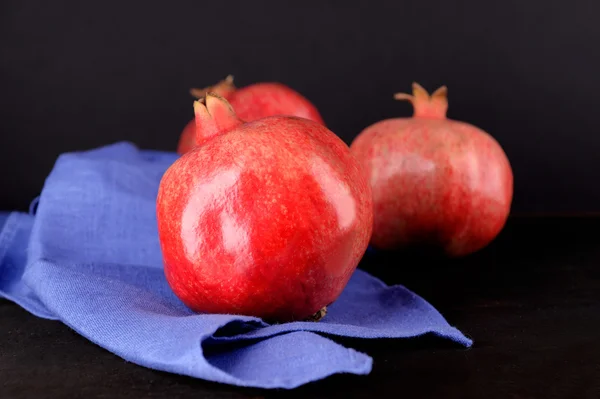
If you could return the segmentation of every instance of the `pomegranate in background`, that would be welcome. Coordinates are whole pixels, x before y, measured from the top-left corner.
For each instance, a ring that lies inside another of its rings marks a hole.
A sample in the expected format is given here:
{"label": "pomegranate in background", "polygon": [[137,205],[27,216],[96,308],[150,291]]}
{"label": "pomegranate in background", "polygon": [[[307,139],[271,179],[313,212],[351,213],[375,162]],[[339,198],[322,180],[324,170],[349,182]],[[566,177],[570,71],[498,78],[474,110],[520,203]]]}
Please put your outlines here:
{"label": "pomegranate in background", "polygon": [[[228,77],[213,86],[202,89],[191,89],[191,94],[197,98],[201,98],[209,91],[228,100],[235,110],[237,115],[243,120],[249,122],[269,116],[284,115],[302,117],[325,125],[316,107],[302,95],[285,85],[273,82],[256,83],[240,88],[235,87],[231,74]],[[194,137],[196,127],[193,119],[185,127],[180,137],[177,152],[182,154],[188,151],[196,145]]]}
{"label": "pomegranate in background", "polygon": [[252,315],[271,321],[316,320],[324,315],[325,307],[337,299],[349,280],[367,247],[373,223],[371,191],[363,171],[345,143],[321,124],[300,117],[274,116],[247,123],[240,120],[226,99],[208,92],[203,102],[194,103],[199,140],[203,143],[180,157],[165,173],[161,181],[157,201],[157,221],[166,277],[175,294],[190,308],[198,312]]}
{"label": "pomegranate in background", "polygon": [[446,87],[441,87],[430,96],[419,84],[413,83],[413,95],[401,93],[395,95],[395,99],[412,101],[414,109],[413,117],[382,120],[364,129],[351,144],[351,150],[365,169],[372,188],[374,208],[374,224],[371,244],[377,249],[395,249],[415,247],[436,248],[451,256],[463,256],[483,248],[497,236],[504,226],[510,211],[513,193],[513,173],[507,157],[498,142],[485,132],[475,126],[445,118],[448,106]]}

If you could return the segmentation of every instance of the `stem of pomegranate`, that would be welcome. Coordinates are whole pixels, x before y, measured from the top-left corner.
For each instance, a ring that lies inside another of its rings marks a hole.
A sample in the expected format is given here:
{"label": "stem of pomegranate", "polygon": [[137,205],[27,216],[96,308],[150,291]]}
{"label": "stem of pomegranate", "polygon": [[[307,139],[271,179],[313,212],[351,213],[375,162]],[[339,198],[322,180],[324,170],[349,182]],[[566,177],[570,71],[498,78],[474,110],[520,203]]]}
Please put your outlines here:
{"label": "stem of pomegranate", "polygon": [[321,320],[327,313],[327,307],[325,306],[322,308],[314,314],[305,320],[305,321],[309,321],[316,322]]}

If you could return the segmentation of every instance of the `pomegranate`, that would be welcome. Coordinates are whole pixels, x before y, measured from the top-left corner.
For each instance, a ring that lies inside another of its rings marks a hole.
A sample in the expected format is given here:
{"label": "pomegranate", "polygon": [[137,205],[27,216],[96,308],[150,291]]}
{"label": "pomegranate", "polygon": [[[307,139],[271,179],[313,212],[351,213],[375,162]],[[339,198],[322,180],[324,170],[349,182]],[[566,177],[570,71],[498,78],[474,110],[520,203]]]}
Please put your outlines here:
{"label": "pomegranate", "polygon": [[175,294],[190,308],[198,312],[252,315],[274,321],[317,319],[324,314],[326,306],[336,300],[346,285],[367,247],[372,228],[372,204],[371,191],[363,171],[345,143],[323,125],[304,118],[288,116],[273,116],[246,123],[240,120],[227,100],[209,92],[203,101],[194,102],[196,122],[202,144],[183,155],[169,167],[161,179],[157,201],[157,221],[166,277]]}
{"label": "pomegranate", "polygon": [[382,120],[364,129],[351,143],[351,151],[363,165],[372,187],[374,210],[374,225],[371,243],[374,248],[386,249],[417,248],[436,249],[449,256],[462,256],[475,252],[489,244],[501,232],[509,214],[513,193],[513,173],[507,157],[497,141],[481,129],[463,122],[447,119],[447,89],[444,85],[431,95],[415,82],[412,95],[401,93],[395,95],[395,99],[411,101],[414,109],[413,117]]}
{"label": "pomegranate", "polygon": [[[230,74],[228,77],[213,86],[202,89],[192,89],[191,94],[197,98],[201,98],[209,91],[227,99],[241,119],[249,122],[269,116],[284,115],[302,117],[325,125],[316,107],[300,94],[287,86],[280,83],[272,82],[257,83],[241,88],[236,88],[233,82],[233,78]],[[195,138],[196,123],[192,119],[184,128],[178,144],[177,153],[182,154],[188,151],[196,145]]]}

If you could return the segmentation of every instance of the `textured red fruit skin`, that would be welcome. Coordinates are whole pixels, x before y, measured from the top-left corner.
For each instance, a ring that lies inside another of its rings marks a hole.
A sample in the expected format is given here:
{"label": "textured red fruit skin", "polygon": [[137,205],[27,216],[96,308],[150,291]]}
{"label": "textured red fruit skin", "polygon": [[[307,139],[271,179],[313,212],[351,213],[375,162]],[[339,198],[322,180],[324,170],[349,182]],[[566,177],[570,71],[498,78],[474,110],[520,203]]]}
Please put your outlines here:
{"label": "textured red fruit skin", "polygon": [[[363,171],[345,143],[321,124],[303,118],[275,116],[240,125],[223,134],[218,133],[177,160],[166,172],[161,181],[157,201],[157,219],[166,277],[175,294],[190,308],[199,312],[251,315],[274,321],[304,320],[336,300],[346,285],[367,247],[372,228],[372,205],[371,192]],[[209,117],[225,117],[216,110],[223,103],[208,94],[206,100]],[[197,106],[196,117],[202,119],[201,109]]]}
{"label": "textured red fruit skin", "polygon": [[[284,115],[302,117],[326,125],[317,109],[310,101],[294,90],[285,85],[274,82],[257,83],[237,89],[233,84],[233,78],[230,76],[213,87],[202,89],[193,89],[192,94],[199,98],[209,91],[227,99],[234,109],[239,118],[248,122],[270,116]],[[193,148],[196,144],[194,140],[196,127],[193,119],[183,128],[177,150],[179,154],[185,153]]]}
{"label": "textured red fruit skin", "polygon": [[438,248],[450,256],[463,256],[474,252],[488,245],[501,231],[509,215],[513,192],[513,175],[508,159],[497,141],[481,129],[466,123],[446,119],[447,104],[445,87],[438,90],[430,97],[424,89],[417,84],[413,84],[413,95],[397,94],[396,99],[407,99],[413,102],[415,112],[413,118],[397,118],[380,121],[364,129],[351,144],[351,150],[364,167],[373,190],[374,216],[374,226],[371,243],[374,247],[384,249],[398,249],[412,247]]}

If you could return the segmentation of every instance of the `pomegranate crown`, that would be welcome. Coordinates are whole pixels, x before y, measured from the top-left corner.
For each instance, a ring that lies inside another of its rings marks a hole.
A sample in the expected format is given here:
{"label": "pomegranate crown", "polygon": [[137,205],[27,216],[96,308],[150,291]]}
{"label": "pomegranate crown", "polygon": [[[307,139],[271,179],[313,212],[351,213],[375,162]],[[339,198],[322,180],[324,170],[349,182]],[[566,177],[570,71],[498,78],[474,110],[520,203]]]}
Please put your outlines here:
{"label": "pomegranate crown", "polygon": [[203,88],[194,88],[190,89],[190,94],[194,97],[198,99],[202,99],[206,94],[210,92],[218,95],[223,97],[227,97],[231,94],[237,89],[234,83],[234,79],[233,75],[228,75],[226,78],[218,82],[217,84]]}
{"label": "pomegranate crown", "polygon": [[207,92],[204,97],[194,101],[194,108],[196,131],[196,145],[200,145],[212,138],[228,131],[244,123],[241,119],[239,119],[230,103],[223,97],[217,94],[211,92]]}
{"label": "pomegranate crown", "polygon": [[448,90],[446,86],[442,86],[436,90],[430,95],[422,86],[415,82],[412,85],[412,94],[402,93],[397,93],[393,96],[397,100],[407,100],[412,103],[414,110],[413,116],[419,118],[442,119],[446,118],[448,106],[447,94]]}

